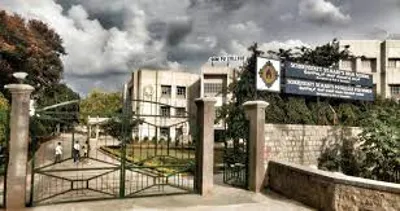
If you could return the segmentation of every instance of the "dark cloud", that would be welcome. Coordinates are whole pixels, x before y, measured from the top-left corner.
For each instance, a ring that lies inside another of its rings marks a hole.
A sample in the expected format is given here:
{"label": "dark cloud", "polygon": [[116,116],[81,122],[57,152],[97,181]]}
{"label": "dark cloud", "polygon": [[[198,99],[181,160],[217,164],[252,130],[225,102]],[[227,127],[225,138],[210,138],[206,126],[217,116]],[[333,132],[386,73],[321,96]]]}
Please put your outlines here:
{"label": "dark cloud", "polygon": [[168,46],[175,46],[182,42],[190,33],[191,32],[193,27],[193,23],[192,21],[187,19],[182,19],[184,20],[179,20],[172,22],[168,24],[168,28],[167,41],[166,41]]}
{"label": "dark cloud", "polygon": [[[89,19],[94,20],[98,20],[101,25],[106,29],[109,29],[113,27],[116,27],[120,29],[123,29],[124,25],[124,17],[125,11],[123,10],[105,10],[103,9],[99,10],[99,8],[95,7],[90,7],[90,5],[91,1],[79,0],[56,0],[56,4],[57,3],[62,6],[63,10],[63,14],[66,15],[68,11],[72,6],[77,5],[81,5],[87,10],[89,17]],[[97,2],[100,3],[102,2]]]}
{"label": "dark cloud", "polygon": [[166,22],[158,20],[151,22],[147,25],[147,29],[149,32],[152,39],[157,40],[162,40],[166,35],[168,30],[168,26]]}

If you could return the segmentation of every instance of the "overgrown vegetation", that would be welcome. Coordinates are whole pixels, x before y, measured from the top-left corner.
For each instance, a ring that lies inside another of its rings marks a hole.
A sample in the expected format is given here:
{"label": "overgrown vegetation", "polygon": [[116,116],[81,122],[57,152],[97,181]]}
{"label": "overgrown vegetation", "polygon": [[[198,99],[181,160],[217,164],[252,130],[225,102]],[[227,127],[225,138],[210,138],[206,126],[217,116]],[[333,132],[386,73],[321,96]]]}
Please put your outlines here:
{"label": "overgrown vegetation", "polygon": [[373,105],[365,114],[361,123],[362,131],[358,139],[347,139],[341,140],[341,142],[331,146],[323,153],[319,159],[319,168],[331,171],[340,171],[347,175],[362,177],[377,180],[400,183],[400,105],[393,101],[388,100],[380,105]]}

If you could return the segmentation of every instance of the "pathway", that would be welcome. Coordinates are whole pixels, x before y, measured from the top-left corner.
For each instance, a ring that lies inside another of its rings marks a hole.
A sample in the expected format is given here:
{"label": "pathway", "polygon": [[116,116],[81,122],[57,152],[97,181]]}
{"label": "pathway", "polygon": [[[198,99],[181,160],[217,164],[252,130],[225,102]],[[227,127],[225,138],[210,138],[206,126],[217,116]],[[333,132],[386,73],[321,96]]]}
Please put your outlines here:
{"label": "pathway", "polygon": [[312,209],[294,201],[284,198],[281,196],[271,192],[267,192],[260,194],[256,194],[243,190],[220,184],[221,179],[221,175],[216,175],[216,184],[213,193],[207,197],[203,197],[194,194],[186,195],[167,196],[140,198],[117,200],[110,200],[91,202],[86,202],[62,204],[31,208],[27,208],[26,211],[50,211],[54,210],[61,211],[87,211],[91,210],[102,211],[114,210],[125,211],[131,210],[138,211],[162,210],[175,211],[184,211],[188,210],[192,211],[209,211],[213,210],[220,211],[229,211],[234,210],[240,211],[244,210],[249,211],[257,210],[264,211],[311,211]]}

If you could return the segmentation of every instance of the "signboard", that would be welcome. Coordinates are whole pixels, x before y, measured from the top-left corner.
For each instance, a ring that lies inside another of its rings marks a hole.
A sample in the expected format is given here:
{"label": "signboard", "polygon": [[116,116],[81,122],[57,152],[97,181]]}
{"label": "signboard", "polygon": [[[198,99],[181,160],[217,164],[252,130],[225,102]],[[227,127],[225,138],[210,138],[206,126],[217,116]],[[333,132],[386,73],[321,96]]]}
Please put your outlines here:
{"label": "signboard", "polygon": [[237,62],[239,61],[244,62],[246,58],[244,57],[246,56],[235,56],[231,55],[233,56],[220,56],[210,57],[210,62],[228,62],[232,61]]}
{"label": "signboard", "polygon": [[285,89],[285,93],[300,95],[319,96],[324,97],[328,97],[348,99],[357,100],[370,101],[374,101],[374,96],[372,88],[361,88],[352,86],[337,84],[327,83],[314,81],[294,79],[286,79]]}
{"label": "signboard", "polygon": [[269,91],[272,92],[280,92],[281,88],[281,64],[279,60],[274,60],[266,58],[261,57],[257,57],[256,74],[256,86],[257,90]]}
{"label": "signboard", "polygon": [[363,86],[372,87],[373,85],[372,75],[363,73],[347,71],[340,70],[322,67],[308,65],[295,63],[291,62],[287,62],[285,65],[285,76],[289,78],[295,78],[311,80],[326,81],[324,82],[338,83],[350,85],[356,85]]}

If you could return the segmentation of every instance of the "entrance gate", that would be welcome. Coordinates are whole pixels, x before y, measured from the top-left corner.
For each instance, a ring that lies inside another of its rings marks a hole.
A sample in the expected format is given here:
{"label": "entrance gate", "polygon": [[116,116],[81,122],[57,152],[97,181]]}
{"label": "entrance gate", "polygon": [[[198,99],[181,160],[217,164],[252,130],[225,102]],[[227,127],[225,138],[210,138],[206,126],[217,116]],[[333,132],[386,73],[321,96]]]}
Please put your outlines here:
{"label": "entrance gate", "polygon": [[249,153],[248,144],[248,136],[240,139],[234,140],[229,140],[225,134],[225,143],[224,154],[223,158],[224,168],[223,179],[224,183],[233,186],[245,189],[248,189],[248,151]]}
{"label": "entrance gate", "polygon": [[[31,120],[31,137],[32,141],[31,154],[31,180],[30,205],[35,205],[87,200],[177,194],[193,193],[194,187],[195,152],[194,141],[196,130],[191,123],[194,119],[189,112],[172,106],[150,101],[138,100],[133,100],[134,114],[128,108],[122,112],[109,115],[99,118],[95,115],[76,112],[64,112],[46,111],[38,112]],[[55,154],[56,145],[62,146],[62,154],[58,160]],[[74,151],[74,145],[79,146],[79,158]],[[170,115],[173,110],[175,115]]]}

